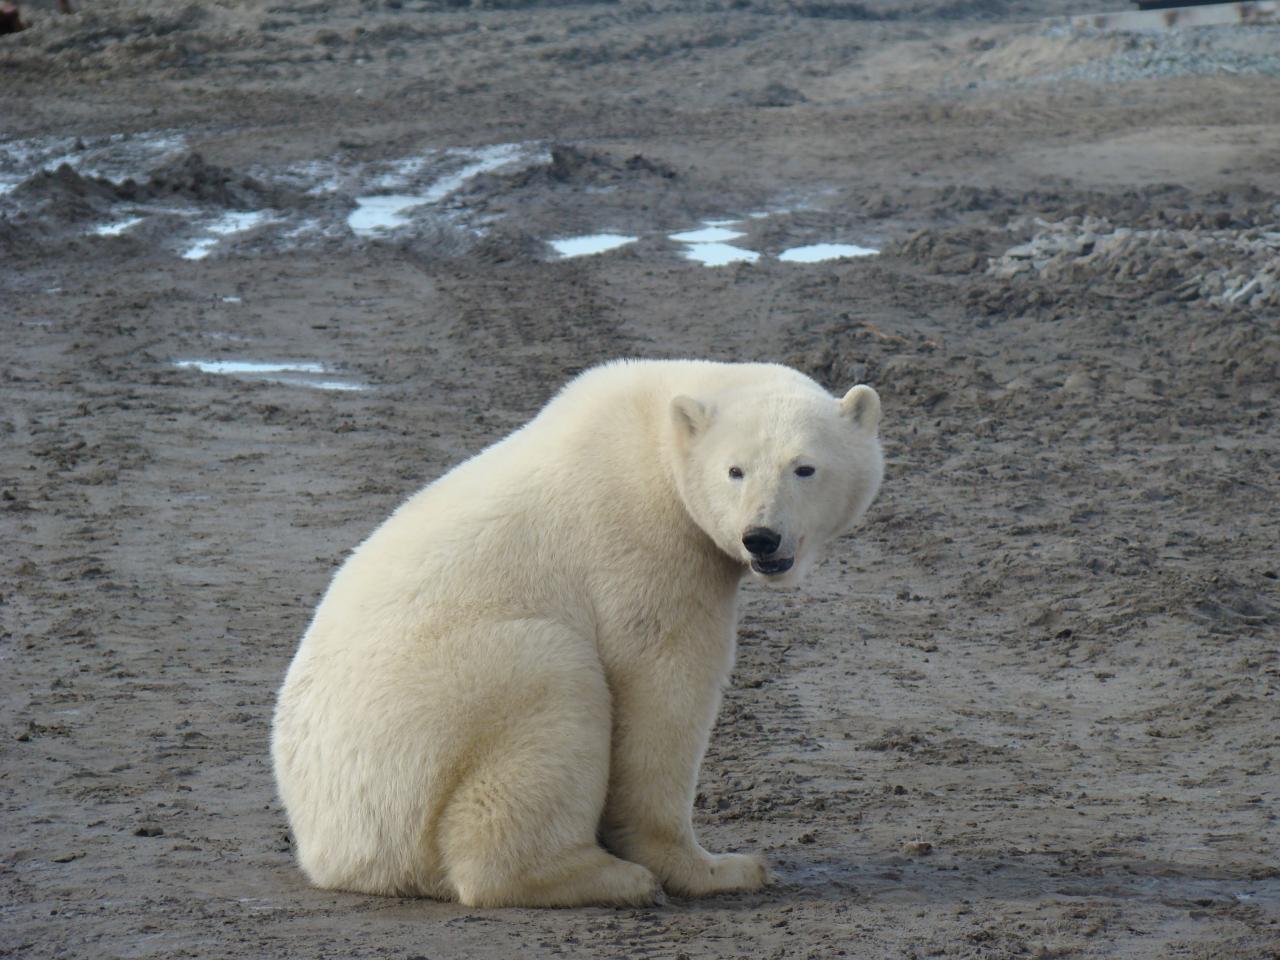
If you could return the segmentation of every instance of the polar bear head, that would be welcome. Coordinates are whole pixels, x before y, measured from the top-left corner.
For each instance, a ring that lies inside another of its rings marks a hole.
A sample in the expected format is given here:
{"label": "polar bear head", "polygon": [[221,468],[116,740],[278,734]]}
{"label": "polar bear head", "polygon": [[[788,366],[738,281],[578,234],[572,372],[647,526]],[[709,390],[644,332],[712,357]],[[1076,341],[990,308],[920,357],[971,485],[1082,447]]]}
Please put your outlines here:
{"label": "polar bear head", "polygon": [[815,384],[797,375],[798,383],[772,383],[760,390],[739,388],[708,397],[677,396],[671,401],[676,484],[688,513],[722,551],[743,563],[757,579],[775,586],[797,585],[832,540],[849,532],[876,496],[884,470],[877,430],[881,410],[878,395],[870,386],[855,386],[839,400],[828,395]]}

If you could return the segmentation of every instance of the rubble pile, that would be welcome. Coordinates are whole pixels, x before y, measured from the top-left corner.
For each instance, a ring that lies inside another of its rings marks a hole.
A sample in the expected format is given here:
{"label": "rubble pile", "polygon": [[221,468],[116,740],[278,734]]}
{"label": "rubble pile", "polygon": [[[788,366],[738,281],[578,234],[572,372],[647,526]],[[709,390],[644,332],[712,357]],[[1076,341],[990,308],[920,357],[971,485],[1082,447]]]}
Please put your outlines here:
{"label": "rubble pile", "polygon": [[1221,307],[1243,307],[1253,310],[1280,307],[1280,222],[1240,229],[1133,228],[1115,225],[1105,217],[1082,216],[1055,221],[1022,217],[1008,224],[1011,232],[1031,237],[988,261],[988,275],[1011,280],[1035,276],[1043,280],[1150,286],[1162,280],[1175,299],[1182,301],[1202,300]]}

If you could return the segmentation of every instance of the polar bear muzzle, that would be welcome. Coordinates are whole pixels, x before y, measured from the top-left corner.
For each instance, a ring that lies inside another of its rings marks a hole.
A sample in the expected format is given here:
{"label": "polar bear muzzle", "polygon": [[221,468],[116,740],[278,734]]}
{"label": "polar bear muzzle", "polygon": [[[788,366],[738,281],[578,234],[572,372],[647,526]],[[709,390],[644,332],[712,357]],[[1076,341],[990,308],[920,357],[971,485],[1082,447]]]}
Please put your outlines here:
{"label": "polar bear muzzle", "polygon": [[794,564],[794,557],[773,557],[782,542],[782,535],[767,527],[756,526],[748,529],[742,537],[742,544],[752,556],[750,566],[754,572],[767,576],[781,575],[791,569]]}
{"label": "polar bear muzzle", "polygon": [[776,532],[766,527],[756,527],[748,528],[742,538],[743,545],[753,557],[763,558],[775,552],[781,543],[781,536]]}

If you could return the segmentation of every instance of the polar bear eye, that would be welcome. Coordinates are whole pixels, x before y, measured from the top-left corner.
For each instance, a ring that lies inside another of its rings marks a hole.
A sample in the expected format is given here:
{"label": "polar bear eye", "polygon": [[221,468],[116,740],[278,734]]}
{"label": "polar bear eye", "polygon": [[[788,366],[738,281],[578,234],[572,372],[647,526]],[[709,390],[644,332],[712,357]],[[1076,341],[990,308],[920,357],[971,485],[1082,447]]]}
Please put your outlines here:
{"label": "polar bear eye", "polygon": [[814,466],[804,465],[796,468],[794,472],[798,477],[809,477],[815,474]]}
{"label": "polar bear eye", "polygon": [[736,466],[729,467],[728,473],[730,478],[735,480],[742,479],[744,475],[742,469]]}

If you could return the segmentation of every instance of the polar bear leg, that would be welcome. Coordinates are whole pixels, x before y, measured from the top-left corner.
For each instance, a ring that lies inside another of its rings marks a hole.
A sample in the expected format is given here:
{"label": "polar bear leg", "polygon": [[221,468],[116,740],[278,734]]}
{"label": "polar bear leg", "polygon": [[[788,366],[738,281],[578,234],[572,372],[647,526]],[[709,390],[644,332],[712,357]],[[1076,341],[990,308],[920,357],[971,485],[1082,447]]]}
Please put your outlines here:
{"label": "polar bear leg", "polygon": [[696,662],[679,657],[629,672],[627,682],[614,684],[614,744],[609,802],[604,819],[606,844],[618,855],[648,867],[661,880],[666,891],[679,896],[701,896],[759,889],[768,881],[765,860],[754,855],[708,853],[695,839],[691,815],[698,772],[719,704],[721,684],[727,669],[714,669],[714,658]]}
{"label": "polar bear leg", "polygon": [[598,844],[597,833],[607,788],[610,744],[610,697],[594,645],[558,624],[527,620],[489,626],[473,638],[472,655],[487,650],[500,660],[480,657],[492,667],[476,679],[492,682],[494,671],[503,674],[485,739],[448,800],[439,820],[440,847],[448,883],[464,905],[481,907],[514,906],[648,905],[660,897],[662,888],[649,869],[611,856]]}

